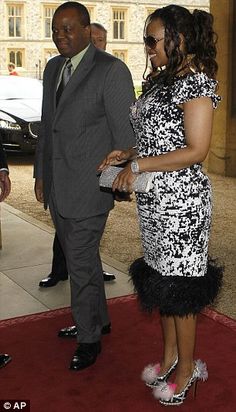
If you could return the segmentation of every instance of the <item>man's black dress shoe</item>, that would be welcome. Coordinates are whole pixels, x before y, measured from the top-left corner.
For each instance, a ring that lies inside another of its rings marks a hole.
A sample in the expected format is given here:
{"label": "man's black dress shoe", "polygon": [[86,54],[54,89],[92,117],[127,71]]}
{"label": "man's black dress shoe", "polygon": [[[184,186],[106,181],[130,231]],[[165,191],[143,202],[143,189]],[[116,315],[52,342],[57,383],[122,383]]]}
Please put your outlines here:
{"label": "man's black dress shoe", "polygon": [[12,359],[8,354],[0,354],[0,368],[1,368],[7,365]]}
{"label": "man's black dress shoe", "polygon": [[95,363],[97,356],[101,351],[101,344],[99,340],[98,342],[92,343],[81,343],[76,350],[71,362],[70,367],[71,370],[76,370],[76,371],[84,369]]}
{"label": "man's black dress shoe", "polygon": [[111,273],[105,272],[103,270],[103,277],[104,281],[112,281],[116,279],[115,275],[113,274],[109,274]]}
{"label": "man's black dress shoe", "polygon": [[57,276],[51,273],[52,274],[49,274],[47,278],[43,279],[39,282],[39,287],[43,287],[46,288],[55,286],[59,281],[63,281],[68,279],[68,276],[58,278]]}
{"label": "man's black dress shoe", "polygon": [[[69,338],[76,338],[77,336],[77,327],[75,326],[72,326],[61,329],[58,333],[58,337]],[[108,324],[103,326],[101,330],[101,334],[106,335],[104,334],[109,334],[111,331],[111,323]]]}

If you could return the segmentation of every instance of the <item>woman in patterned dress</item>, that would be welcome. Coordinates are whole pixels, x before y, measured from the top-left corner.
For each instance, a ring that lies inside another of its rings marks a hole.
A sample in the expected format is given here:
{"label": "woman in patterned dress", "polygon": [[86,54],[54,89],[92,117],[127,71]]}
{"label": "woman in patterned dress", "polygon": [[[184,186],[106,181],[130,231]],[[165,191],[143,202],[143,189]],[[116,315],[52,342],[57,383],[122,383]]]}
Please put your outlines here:
{"label": "woman in patterned dress", "polygon": [[[175,5],[171,5],[157,10],[148,17],[144,31],[144,40],[146,51],[154,69],[149,88],[131,108],[131,118],[137,141],[137,147],[126,151],[117,150],[109,154],[100,167],[102,169],[111,164],[117,164],[125,160],[131,160],[114,182],[113,189],[132,191],[132,184],[138,174],[144,172],[153,172],[152,189],[147,193],[136,193],[144,256],[131,264],[130,273],[142,307],[147,310],[160,309],[164,343],[163,360],[155,365],[148,365],[143,372],[142,376],[147,385],[154,388],[154,395],[163,405],[179,405],[183,402],[190,387],[200,379],[207,380],[206,364],[199,360],[194,361],[194,354],[197,314],[207,305],[213,302],[221,285],[222,271],[208,259],[208,244],[212,210],[211,189],[209,178],[203,173],[201,164],[207,156],[211,139],[213,111],[220,99],[215,93],[217,84],[215,77],[217,69],[215,41],[216,37],[212,27],[213,19],[211,14],[196,9],[192,14],[185,8]],[[173,385],[167,382],[174,369],[176,371]]]}

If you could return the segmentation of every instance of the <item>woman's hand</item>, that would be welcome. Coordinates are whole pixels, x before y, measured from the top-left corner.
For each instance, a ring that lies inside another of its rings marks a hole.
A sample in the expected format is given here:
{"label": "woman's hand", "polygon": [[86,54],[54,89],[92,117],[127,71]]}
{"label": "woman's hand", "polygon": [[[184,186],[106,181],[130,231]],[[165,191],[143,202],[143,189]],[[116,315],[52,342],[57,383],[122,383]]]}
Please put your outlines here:
{"label": "woman's hand", "polygon": [[113,191],[117,190],[121,192],[127,192],[131,193],[133,191],[132,186],[134,181],[136,177],[132,172],[130,166],[130,164],[128,164],[117,176],[113,183],[112,189]]}
{"label": "woman's hand", "polygon": [[106,157],[99,166],[97,171],[101,171],[107,168],[108,166],[113,165],[119,165],[129,160],[133,157],[133,148],[125,150],[115,150],[108,154]]}

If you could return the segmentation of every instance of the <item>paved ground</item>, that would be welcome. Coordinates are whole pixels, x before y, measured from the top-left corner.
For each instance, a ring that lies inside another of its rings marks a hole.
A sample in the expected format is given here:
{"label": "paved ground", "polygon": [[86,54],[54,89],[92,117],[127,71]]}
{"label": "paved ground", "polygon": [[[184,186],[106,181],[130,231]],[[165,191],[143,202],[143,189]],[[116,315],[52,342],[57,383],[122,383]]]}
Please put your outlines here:
{"label": "paved ground", "polygon": [[[3,246],[0,252],[0,320],[7,319],[70,306],[70,285],[69,281],[59,282],[54,288],[38,288],[39,281],[50,272],[52,257],[52,243],[54,235],[54,229],[5,203],[1,204],[1,217]],[[102,255],[103,269],[116,275],[116,281],[105,282],[105,289],[107,298],[129,295],[134,292],[126,272],[121,263]]]}
{"label": "paved ground", "polygon": [[[212,181],[214,193],[214,201],[215,205],[213,219],[212,234],[210,244],[210,254],[220,260],[225,266],[224,287],[216,306],[217,310],[236,318],[236,207],[236,178],[227,178],[215,175],[210,175]],[[135,201],[128,203],[117,203],[115,209],[111,212],[107,226],[101,244],[101,250],[103,254],[121,263],[126,270],[131,262],[142,254],[136,211]],[[52,225],[48,212],[43,211],[42,206],[35,201],[33,189],[32,169],[33,157],[10,157],[9,161],[11,173],[12,185],[12,192],[7,202],[14,207],[35,218],[49,225]]]}

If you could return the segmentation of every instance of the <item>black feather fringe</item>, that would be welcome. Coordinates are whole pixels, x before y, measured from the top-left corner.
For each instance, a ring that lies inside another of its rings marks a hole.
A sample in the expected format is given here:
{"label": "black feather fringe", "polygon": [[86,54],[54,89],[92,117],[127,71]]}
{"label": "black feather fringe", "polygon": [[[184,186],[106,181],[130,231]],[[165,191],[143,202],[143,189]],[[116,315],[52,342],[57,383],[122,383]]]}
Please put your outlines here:
{"label": "black feather fringe", "polygon": [[217,265],[215,261],[209,259],[208,264],[207,272],[205,276],[199,277],[167,276],[162,276],[159,272],[147,265],[143,258],[139,258],[131,264],[129,272],[133,283],[135,292],[137,292],[142,309],[149,312],[158,309],[162,316],[178,316],[183,317],[191,314],[195,315],[208,305],[212,304],[218,293],[222,285],[223,268]]}

